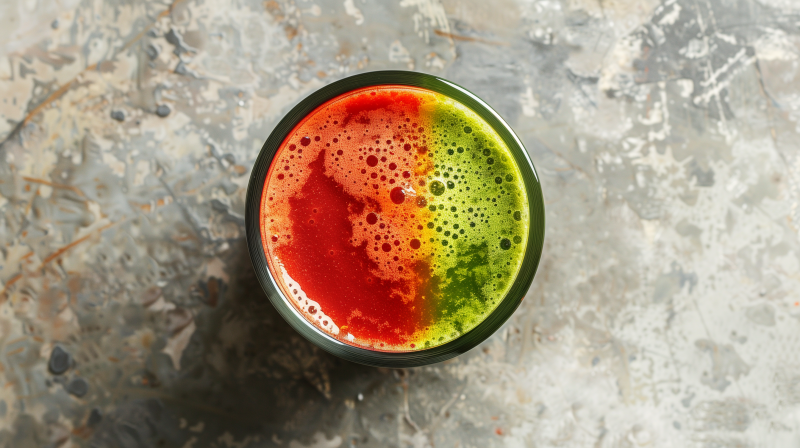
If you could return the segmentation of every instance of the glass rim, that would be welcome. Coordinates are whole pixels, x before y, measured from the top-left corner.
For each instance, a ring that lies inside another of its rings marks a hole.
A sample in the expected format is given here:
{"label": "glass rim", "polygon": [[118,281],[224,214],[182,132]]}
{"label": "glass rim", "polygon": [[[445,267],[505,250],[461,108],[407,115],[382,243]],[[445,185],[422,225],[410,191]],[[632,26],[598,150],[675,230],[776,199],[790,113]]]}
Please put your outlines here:
{"label": "glass rim", "polygon": [[[291,109],[274,128],[262,147],[252,169],[246,194],[245,215],[246,239],[251,261],[260,285],[274,307],[293,329],[316,346],[334,355],[349,361],[379,367],[406,368],[442,362],[464,353],[478,345],[497,331],[517,309],[531,285],[538,267],[543,247],[545,222],[543,195],[538,175],[523,144],[510,127],[490,106],[468,90],[443,78],[423,73],[403,71],[373,71],[350,76],[327,85],[311,93]],[[471,330],[446,343],[431,348],[405,352],[376,351],[347,344],[332,337],[307,320],[290,302],[276,282],[269,268],[261,235],[260,209],[264,186],[269,168],[279,148],[289,134],[307,115],[326,102],[356,89],[382,85],[396,85],[424,88],[456,100],[473,111],[496,131],[507,146],[519,170],[528,196],[529,216],[528,240],[522,263],[509,290],[492,312]]]}

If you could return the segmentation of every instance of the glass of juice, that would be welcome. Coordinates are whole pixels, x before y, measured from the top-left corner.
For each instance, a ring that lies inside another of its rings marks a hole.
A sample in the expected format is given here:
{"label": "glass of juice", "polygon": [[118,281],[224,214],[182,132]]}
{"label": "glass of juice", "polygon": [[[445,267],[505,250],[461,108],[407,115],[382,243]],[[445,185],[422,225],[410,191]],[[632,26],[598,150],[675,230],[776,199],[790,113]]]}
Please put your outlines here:
{"label": "glass of juice", "polygon": [[252,171],[245,204],[248,247],[255,272],[270,301],[294,329],[322,349],[350,361],[376,366],[409,367],[439,362],[466,352],[494,333],[514,313],[531,284],[540,259],[544,235],[544,206],[539,178],[521,142],[501,117],[477,96],[445,79],[420,73],[397,71],[379,71],[352,76],[328,85],[305,98],[286,115],[265,142]]}

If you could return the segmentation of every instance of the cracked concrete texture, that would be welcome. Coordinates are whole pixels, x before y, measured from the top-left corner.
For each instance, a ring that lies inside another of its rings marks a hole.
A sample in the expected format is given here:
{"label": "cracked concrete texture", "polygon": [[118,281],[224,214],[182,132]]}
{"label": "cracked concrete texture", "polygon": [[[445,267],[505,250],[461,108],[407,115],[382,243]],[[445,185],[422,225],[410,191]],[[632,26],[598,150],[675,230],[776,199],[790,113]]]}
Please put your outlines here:
{"label": "cracked concrete texture", "polygon": [[[800,445],[800,207],[800,5],[790,0],[505,0],[496,2],[415,0],[99,2],[30,0],[0,4],[0,424],[1,447],[378,447],[794,447]],[[439,74],[473,91],[497,109],[520,135],[540,173],[547,204],[547,237],[542,264],[525,302],[508,324],[482,346],[448,363],[396,372],[353,365],[324,354],[291,331],[265,299],[248,263],[243,230],[244,196],[250,167],[273,126],[292,105],[320,86],[355,72],[393,68]]]}

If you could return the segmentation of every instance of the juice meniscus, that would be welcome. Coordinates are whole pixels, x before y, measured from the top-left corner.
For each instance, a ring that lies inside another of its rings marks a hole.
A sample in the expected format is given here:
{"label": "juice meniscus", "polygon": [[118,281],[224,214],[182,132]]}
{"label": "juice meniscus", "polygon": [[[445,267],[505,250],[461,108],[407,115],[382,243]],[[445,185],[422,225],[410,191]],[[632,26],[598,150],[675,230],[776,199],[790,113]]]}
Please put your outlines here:
{"label": "juice meniscus", "polygon": [[264,180],[259,217],[262,244],[271,275],[289,303],[309,324],[342,343],[372,351],[405,352],[429,349],[455,340],[480,324],[506,296],[522,264],[528,242],[530,215],[529,200],[519,167],[503,137],[476,112],[451,97],[426,88],[404,85],[379,85],[355,89],[332,98],[315,108],[294,126],[277,149]]}

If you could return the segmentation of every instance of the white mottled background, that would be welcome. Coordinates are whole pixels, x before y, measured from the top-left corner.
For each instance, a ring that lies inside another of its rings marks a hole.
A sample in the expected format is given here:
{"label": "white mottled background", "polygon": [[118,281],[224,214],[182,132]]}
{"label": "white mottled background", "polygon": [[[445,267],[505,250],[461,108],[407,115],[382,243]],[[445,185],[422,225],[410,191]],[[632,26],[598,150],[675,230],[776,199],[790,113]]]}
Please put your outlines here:
{"label": "white mottled background", "polygon": [[[0,3],[0,447],[221,447],[335,448],[340,447],[695,447],[800,447],[800,4],[795,0],[320,0],[272,1],[6,0]],[[518,132],[540,173],[546,198],[547,234],[544,257],[532,289],[513,319],[488,342],[454,361],[425,368],[395,371],[351,365],[321,352],[291,331],[267,302],[252,273],[243,237],[244,198],[250,167],[279,117],[309,92],[352,73],[390,68],[416,70],[443,76],[470,89],[496,108]]]}

